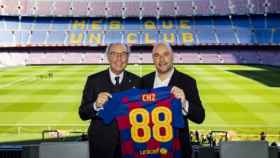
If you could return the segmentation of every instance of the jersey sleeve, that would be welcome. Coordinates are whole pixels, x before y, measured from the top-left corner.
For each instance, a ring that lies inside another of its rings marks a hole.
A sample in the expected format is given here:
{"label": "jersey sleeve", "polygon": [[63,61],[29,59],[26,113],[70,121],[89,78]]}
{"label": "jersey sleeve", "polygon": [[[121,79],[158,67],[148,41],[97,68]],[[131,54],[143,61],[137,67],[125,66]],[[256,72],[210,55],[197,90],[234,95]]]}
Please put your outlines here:
{"label": "jersey sleeve", "polygon": [[126,102],[132,101],[130,99],[134,100],[137,93],[139,93],[141,90],[133,88],[133,89],[128,90],[126,91],[114,93],[112,94],[112,98],[108,100],[109,101],[105,103],[103,107],[105,107],[97,113],[97,117],[98,116],[104,120],[104,123],[108,124],[112,122],[118,115],[122,115],[128,112],[128,107],[123,104]]}
{"label": "jersey sleeve", "polygon": [[115,116],[116,111],[115,113],[114,110],[115,109],[117,108],[115,101],[116,102],[113,98],[111,99],[105,103],[103,107],[105,107],[99,111],[98,110],[97,116],[98,116],[103,119],[103,120],[106,124],[110,124],[113,120]]}
{"label": "jersey sleeve", "polygon": [[185,122],[182,112],[182,104],[180,100],[175,98],[173,100],[172,98],[171,104],[172,104],[173,120],[174,120],[172,125],[174,126],[172,127],[180,128],[184,128],[185,126]]}

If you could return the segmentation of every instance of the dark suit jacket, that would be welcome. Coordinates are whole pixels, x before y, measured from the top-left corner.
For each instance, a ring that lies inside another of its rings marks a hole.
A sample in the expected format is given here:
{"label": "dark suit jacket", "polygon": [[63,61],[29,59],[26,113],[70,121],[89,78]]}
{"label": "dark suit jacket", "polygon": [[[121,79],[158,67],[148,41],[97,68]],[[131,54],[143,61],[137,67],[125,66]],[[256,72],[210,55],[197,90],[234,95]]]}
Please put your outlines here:
{"label": "dark suit jacket", "polygon": [[83,93],[81,104],[79,108],[79,115],[82,120],[92,120],[89,127],[88,132],[90,151],[90,157],[99,158],[107,158],[120,157],[119,134],[116,122],[114,122],[108,125],[104,124],[102,120],[96,116],[96,112],[93,107],[93,103],[97,100],[97,95],[101,92],[107,92],[111,93],[126,90],[131,88],[135,86],[139,80],[139,77],[129,72],[125,71],[123,79],[119,87],[114,86],[111,82],[109,74],[109,69],[89,76],[86,82]]}
{"label": "dark suit jacket", "polygon": [[[175,68],[175,70],[168,85],[169,86],[171,87],[176,86],[182,89],[184,92],[189,103],[189,110],[187,116],[185,116],[186,126],[187,127],[183,129],[179,129],[180,131],[179,133],[180,141],[182,148],[182,153],[184,158],[191,158],[191,148],[189,136],[189,130],[188,119],[196,123],[202,123],[204,120],[205,116],[205,112],[200,99],[197,87],[196,82],[194,79],[187,75],[180,72],[178,72]],[[155,72],[150,73],[145,76],[143,77],[142,78],[140,87],[147,89],[153,88],[153,86],[155,78]]]}

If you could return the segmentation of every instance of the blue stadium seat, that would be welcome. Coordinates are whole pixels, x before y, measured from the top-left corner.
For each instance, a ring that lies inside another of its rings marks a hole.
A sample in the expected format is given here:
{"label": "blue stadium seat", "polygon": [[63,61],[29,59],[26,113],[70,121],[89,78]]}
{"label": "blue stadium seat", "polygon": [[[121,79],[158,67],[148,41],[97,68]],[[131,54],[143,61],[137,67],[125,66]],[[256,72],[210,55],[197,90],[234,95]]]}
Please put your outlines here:
{"label": "blue stadium seat", "polygon": [[267,18],[267,27],[270,28],[280,28],[280,22],[279,18],[280,20],[280,15],[270,14],[272,15],[268,15]]}
{"label": "blue stadium seat", "polygon": [[256,43],[257,42],[259,44],[271,44],[272,42],[272,30],[270,29],[259,29],[255,30]]}
{"label": "blue stadium seat", "polygon": [[230,19],[226,16],[219,16],[221,17],[216,16],[218,17],[213,17],[213,19],[214,25],[216,29],[231,29],[232,27],[232,25]]}
{"label": "blue stadium seat", "polygon": [[21,31],[17,31],[15,32],[15,36],[16,44],[19,44],[24,46],[28,44],[28,42],[30,34],[30,30],[23,30]]}
{"label": "blue stadium seat", "polygon": [[233,25],[238,28],[248,28],[248,27],[250,28],[251,26],[249,21],[248,16],[233,16],[232,19]]}
{"label": "blue stadium seat", "polygon": [[60,45],[58,46],[64,45],[64,41],[66,40],[66,35],[65,31],[50,31],[48,35],[47,42],[48,45]]}
{"label": "blue stadium seat", "polygon": [[47,33],[47,31],[32,31],[30,39],[30,44],[33,45],[44,45],[46,39]]}
{"label": "blue stadium seat", "polygon": [[52,29],[55,30],[60,30],[64,31],[69,29],[70,27],[70,20],[66,18],[55,18],[54,17],[53,22],[55,25],[52,26]]}
{"label": "blue stadium seat", "polygon": [[251,18],[252,24],[254,28],[265,28],[265,20],[264,16],[260,15],[253,15],[255,16],[251,16]]}
{"label": "blue stadium seat", "polygon": [[108,31],[104,33],[106,34],[105,35],[104,44],[117,43],[122,43],[123,41],[122,42],[123,37],[123,33],[119,31]]}
{"label": "blue stadium seat", "polygon": [[214,32],[213,33],[213,29],[198,29],[197,31],[196,29],[196,34],[198,39],[198,43],[201,44],[215,44],[217,43]]}
{"label": "blue stadium seat", "polygon": [[123,26],[124,30],[136,30],[134,31],[139,30],[139,32],[142,28],[143,29],[141,25],[142,21],[141,22],[139,25],[139,19],[135,18],[129,18],[125,20],[124,21]]}
{"label": "blue stadium seat", "polygon": [[234,31],[231,29],[217,29],[216,31],[220,44],[238,44],[238,43],[234,34]]}
{"label": "blue stadium seat", "polygon": [[4,25],[5,20],[4,19],[0,19],[0,30],[5,30],[5,23]]}
{"label": "blue stadium seat", "polygon": [[239,28],[236,33],[237,33],[238,40],[240,43],[241,44],[254,44],[255,42],[255,38],[253,32],[252,33],[251,29],[247,28]]}
{"label": "blue stadium seat", "polygon": [[51,19],[49,18],[39,18],[35,19],[34,23],[35,25],[33,27],[34,30],[49,30],[50,25],[51,23],[50,24]]}
{"label": "blue stadium seat", "polygon": [[21,30],[31,30],[33,21],[34,21],[34,18],[32,17],[22,17],[21,21],[20,19],[21,26]]}
{"label": "blue stadium seat", "polygon": [[276,32],[273,32],[273,43],[276,44],[280,44],[280,28],[279,28],[274,31]]}
{"label": "blue stadium seat", "polygon": [[213,28],[213,26],[212,22],[211,17],[195,17],[194,20],[195,20],[194,23],[194,28],[197,29],[209,29]]}
{"label": "blue stadium seat", "polygon": [[3,20],[4,21],[6,25],[6,29],[11,30],[18,30],[19,26],[18,19],[18,17],[4,17]]}
{"label": "blue stadium seat", "polygon": [[13,46],[14,44],[13,36],[12,31],[0,31],[0,45],[3,46]]}

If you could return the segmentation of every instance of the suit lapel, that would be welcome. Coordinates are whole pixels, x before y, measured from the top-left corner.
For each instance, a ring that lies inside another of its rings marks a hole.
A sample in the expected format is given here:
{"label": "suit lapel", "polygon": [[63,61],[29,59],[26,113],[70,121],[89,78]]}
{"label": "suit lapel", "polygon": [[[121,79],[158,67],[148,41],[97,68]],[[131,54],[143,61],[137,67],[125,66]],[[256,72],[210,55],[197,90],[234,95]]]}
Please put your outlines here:
{"label": "suit lapel", "polygon": [[109,82],[111,86],[112,85],[114,84],[111,82],[109,70],[108,68],[105,72],[106,77],[108,84]]}
{"label": "suit lapel", "polygon": [[176,69],[174,67],[174,72],[168,84],[169,87],[171,87],[175,85],[176,85],[176,84],[178,80],[177,77],[178,79],[178,73]]}
{"label": "suit lapel", "polygon": [[114,88],[114,86],[110,78],[110,75],[109,70],[108,68],[105,72],[105,84],[107,82],[108,87],[110,90],[111,92]]}
{"label": "suit lapel", "polygon": [[148,88],[153,88],[154,83],[155,79],[155,74],[157,73],[153,72],[149,78],[146,80],[148,81],[144,81],[147,82],[142,84],[147,84],[148,86]]}
{"label": "suit lapel", "polygon": [[124,74],[122,82],[120,83],[120,87],[121,89],[125,89],[127,87],[125,86],[129,84],[127,83],[128,81],[128,75],[126,71],[124,71]]}
{"label": "suit lapel", "polygon": [[124,73],[123,79],[120,85],[120,87],[122,90],[130,88],[130,86],[131,86],[133,81],[131,79],[129,76],[128,72],[125,70]]}

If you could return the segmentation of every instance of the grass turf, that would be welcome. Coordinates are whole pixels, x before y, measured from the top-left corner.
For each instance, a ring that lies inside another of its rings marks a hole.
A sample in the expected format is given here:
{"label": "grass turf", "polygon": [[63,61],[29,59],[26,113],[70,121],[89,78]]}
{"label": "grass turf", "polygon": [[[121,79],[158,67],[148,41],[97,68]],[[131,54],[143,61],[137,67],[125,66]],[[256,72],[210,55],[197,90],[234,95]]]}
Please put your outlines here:
{"label": "grass turf", "polygon": [[[105,69],[107,65],[66,65],[64,66],[30,66],[4,69],[0,69],[0,141],[41,138],[40,132],[45,129],[58,129],[66,131],[86,131],[88,122],[81,121],[78,115],[78,109],[85,80],[88,75]],[[275,67],[261,66],[231,65],[176,65],[177,69],[194,77],[197,81],[200,94],[203,103],[206,110],[206,119],[204,123],[200,125],[191,123],[191,128],[204,131],[211,130],[233,130],[239,133],[250,134],[257,134],[261,131],[265,131],[271,134],[278,134],[280,131],[280,119],[279,115],[280,109],[280,69]],[[128,65],[127,70],[135,73],[141,76],[154,70],[154,67],[150,65]],[[48,72],[53,72],[53,78],[49,79],[47,77]]]}

